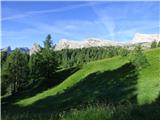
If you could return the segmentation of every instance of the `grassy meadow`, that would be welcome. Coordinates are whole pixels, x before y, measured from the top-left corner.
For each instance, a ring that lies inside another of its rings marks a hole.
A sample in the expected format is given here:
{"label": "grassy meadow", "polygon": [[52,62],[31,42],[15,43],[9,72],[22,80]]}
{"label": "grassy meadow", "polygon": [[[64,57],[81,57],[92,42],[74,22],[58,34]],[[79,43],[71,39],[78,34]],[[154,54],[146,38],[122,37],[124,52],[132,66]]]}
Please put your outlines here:
{"label": "grassy meadow", "polygon": [[142,69],[138,69],[128,61],[127,57],[123,57],[119,56],[111,58],[96,61],[88,63],[84,65],[80,68],[74,68],[63,70],[58,70],[55,76],[57,79],[57,85],[53,87],[52,86],[48,86],[43,89],[42,88],[27,90],[20,95],[14,96],[9,96],[2,99],[2,120],[65,120],[156,120],[160,119],[160,65],[160,48],[145,51],[145,54],[149,63],[149,65]]}

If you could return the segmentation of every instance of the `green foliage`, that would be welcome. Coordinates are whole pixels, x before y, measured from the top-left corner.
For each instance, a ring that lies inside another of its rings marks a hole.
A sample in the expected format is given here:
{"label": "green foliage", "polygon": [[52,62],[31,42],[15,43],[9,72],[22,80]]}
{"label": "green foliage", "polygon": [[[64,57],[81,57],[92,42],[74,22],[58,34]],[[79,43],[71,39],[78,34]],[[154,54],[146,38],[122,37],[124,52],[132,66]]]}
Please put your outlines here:
{"label": "green foliage", "polygon": [[113,106],[99,105],[91,105],[86,108],[82,108],[84,109],[78,110],[74,109],[72,110],[68,113],[63,115],[61,120],[120,120],[124,119],[125,120],[127,116],[128,113],[129,115],[129,111],[127,112],[123,112],[129,110],[129,108],[125,108],[125,106],[121,106],[121,108],[117,108]]}
{"label": "green foliage", "polygon": [[44,49],[44,51],[43,49],[41,54],[42,56],[42,60],[41,64],[42,68],[41,67],[42,71],[42,75],[46,78],[44,79],[52,79],[53,77],[53,75],[56,70],[58,66],[57,59],[56,61],[56,56],[54,51],[49,49]]}
{"label": "green foliage", "polygon": [[[4,113],[2,117],[1,116],[1,120],[59,120],[55,118],[57,117],[54,116],[54,112],[53,114],[48,113],[50,114],[46,113],[36,113],[32,112],[34,113],[24,112],[22,113],[20,110],[19,113],[14,113],[14,115]],[[22,114],[19,114],[20,113]]]}
{"label": "green foliage", "polygon": [[116,106],[112,105],[107,105],[109,106],[103,105],[91,105],[85,108],[81,108],[80,110],[74,109],[67,113],[62,114],[62,119],[60,120],[156,120],[158,119],[160,115],[160,111],[159,110],[160,107],[157,101],[156,103],[148,105],[140,106],[138,106],[134,104],[127,103],[126,105],[122,105],[120,104]]}
{"label": "green foliage", "polygon": [[[143,120],[141,119],[150,120],[156,120],[160,115],[159,111],[160,107],[159,104],[154,105],[157,99],[158,103],[159,101],[158,97],[160,92],[160,85],[159,87],[160,79],[159,73],[160,71],[160,67],[159,57],[160,49],[156,48],[157,49],[147,50],[144,53],[150,65],[141,69],[133,69],[131,66],[125,66],[129,61],[124,57],[116,57],[97,61],[88,63],[79,70],[70,76],[65,78],[67,79],[57,86],[47,90],[32,97],[25,99],[20,99],[18,105],[26,106],[28,107],[20,107],[16,108],[15,104],[7,109],[6,104],[2,110],[6,109],[9,110],[10,108],[13,112],[13,117],[8,113],[8,119],[11,120],[21,119],[25,120],[30,119],[40,120],[51,119],[51,116],[57,114],[61,111],[67,110],[71,109],[71,111],[60,114],[63,120],[70,120],[74,119],[81,120],[81,119],[94,120],[95,117],[99,120],[106,118],[113,120],[118,120],[116,119],[125,120]],[[133,106],[122,106],[116,103],[116,107],[110,107],[108,112],[108,107],[102,104],[103,108],[95,106],[87,108],[84,108],[87,106],[82,106],[85,101],[90,101],[94,98],[95,100],[100,99],[102,103],[113,104],[112,100],[117,99],[122,99],[122,105],[126,99],[132,97],[133,94],[129,94],[133,92],[135,96],[132,98],[137,101],[130,101]],[[132,79],[133,77],[134,70],[135,70],[139,73],[136,73],[136,79]],[[48,113],[51,112],[48,116],[44,117],[46,112]],[[26,110],[30,111],[30,114],[25,114]],[[20,110],[16,114],[15,113],[16,109]],[[24,110],[24,114],[22,114],[22,110]],[[9,111],[4,111],[5,114]],[[148,103],[150,105],[143,105]],[[79,110],[72,110],[76,108]],[[40,110],[43,113],[39,113]],[[111,99],[111,102],[108,100]],[[78,106],[83,107],[79,108]],[[109,99],[102,99],[107,98]]]}
{"label": "green foliage", "polygon": [[157,45],[157,47],[160,47],[160,40]]}
{"label": "green foliage", "polygon": [[134,104],[129,103],[114,105],[110,105],[95,103],[97,104],[91,104],[87,106],[83,106],[79,109],[72,109],[69,111],[64,111],[60,113],[56,113],[52,112],[50,113],[46,112],[40,113],[42,112],[30,112],[32,113],[26,112],[22,112],[22,111],[11,113],[13,114],[7,114],[5,111],[2,115],[2,120],[158,120],[159,116],[160,116],[160,112],[159,110],[160,108],[158,100],[154,103],[149,105],[138,106]]}
{"label": "green foliage", "polygon": [[[57,86],[38,94],[33,97],[31,97],[26,99],[22,99],[16,103],[23,106],[26,106],[32,104],[41,99],[44,99],[50,96],[54,96],[58,93],[63,93],[65,89],[72,87],[77,83],[84,79],[89,75],[92,73],[100,71],[103,71],[112,70],[120,67],[128,62],[126,58],[120,57],[115,57],[113,58],[101,60],[95,62],[91,62],[85,65],[78,71],[69,77],[63,82]],[[159,49],[152,50],[154,51],[149,51],[145,53],[146,56],[150,65],[141,69],[140,75],[137,80],[139,82],[137,83],[138,89],[137,87],[138,91],[138,103],[144,104],[144,103],[152,101],[154,101],[158,94],[160,90],[158,85],[156,85],[159,80],[158,76],[160,68],[159,67],[159,58],[158,60],[159,54]],[[148,91],[151,95],[150,99],[146,93],[145,95],[145,91]],[[155,71],[154,74],[150,72],[150,70]],[[104,80],[107,80],[108,79],[103,76]],[[111,75],[111,77],[114,76],[116,75]],[[148,82],[145,81],[147,80]],[[95,87],[90,87],[93,88]],[[157,94],[152,94],[155,93]],[[146,99],[148,100],[143,100]]]}
{"label": "green foliage", "polygon": [[58,57],[58,61],[61,65],[61,67],[66,68],[74,67],[76,66],[80,66],[87,63],[88,62],[102,59],[107,58],[113,57],[119,55],[126,56],[128,54],[128,50],[120,47],[115,47],[112,46],[108,47],[94,47],[78,49],[64,49],[60,51],[57,51],[56,53]]}
{"label": "green foliage", "polygon": [[1,66],[3,66],[3,64],[4,64],[6,60],[8,55],[7,56],[7,52],[2,52],[4,51],[0,52],[1,62]]}
{"label": "green foliage", "polygon": [[44,42],[44,48],[46,49],[50,49],[52,46],[51,35],[49,34],[46,38],[46,40]]}
{"label": "green foliage", "polygon": [[14,50],[9,56],[8,56],[5,64],[2,70],[3,70],[2,82],[10,84],[11,88],[11,90],[13,94],[19,91],[25,87],[27,85],[28,81],[28,75],[29,71],[28,66],[28,55],[21,53],[19,49]]}
{"label": "green foliage", "polygon": [[52,46],[51,36],[49,34],[44,42],[44,48],[40,51],[29,56],[28,54],[22,53],[21,52],[19,49],[15,49],[9,56],[5,52],[1,52],[1,58],[2,64],[1,62],[2,68],[2,72],[3,74],[1,75],[2,79],[1,85],[3,85],[2,89],[3,94],[5,94],[9,86],[10,87],[13,94],[23,90],[26,86],[37,83],[37,86],[39,82],[46,81],[50,81],[54,79],[54,74],[58,66],[57,56],[56,55],[54,49],[55,46]]}
{"label": "green foliage", "polygon": [[29,62],[30,76],[31,82],[34,82],[43,79],[40,77],[44,77],[41,75],[42,68],[41,70],[41,66],[42,62],[41,64],[42,57],[41,54],[37,53],[36,54],[32,54],[30,57]]}
{"label": "green foliage", "polygon": [[123,57],[125,57],[129,55],[130,51],[129,50],[125,48],[121,48],[119,51],[119,54]]}
{"label": "green foliage", "polygon": [[155,48],[157,49],[154,49],[144,52],[146,57],[147,57],[148,63],[149,61],[149,66],[146,67],[139,71],[140,75],[139,73],[139,79],[137,85],[137,102],[141,105],[146,103],[150,104],[154,102],[158,97],[160,93],[160,73],[159,75],[160,71],[160,50],[159,48]]}
{"label": "green foliage", "polygon": [[129,58],[130,60],[133,64],[134,65],[138,68],[142,68],[148,65],[148,62],[146,56],[143,54],[141,46],[136,46],[132,52],[131,53],[129,57],[131,58]]}
{"label": "green foliage", "polygon": [[[127,62],[127,60],[123,58],[119,57],[114,57],[116,58],[113,58],[101,60],[94,62],[89,63],[83,66],[83,68],[79,70],[74,74],[70,76],[63,82],[57,86],[52,88],[48,90],[43,92],[44,93],[40,93],[35,96],[31,97],[32,98],[23,99],[17,102],[17,104],[19,104],[23,106],[26,106],[32,104],[40,99],[44,99],[49,96],[52,95],[52,96],[62,92],[66,89],[73,86],[74,85],[84,79],[89,75],[92,73],[100,71],[111,70],[115,69],[121,66]],[[92,88],[94,88],[93,86]]]}
{"label": "green foliage", "polygon": [[156,48],[157,46],[157,42],[155,41],[154,40],[151,44],[151,48]]}
{"label": "green foliage", "polygon": [[55,52],[53,48],[52,49],[52,44],[51,37],[52,36],[48,35],[46,40],[44,42],[44,48],[42,50],[35,54],[32,54],[30,57],[29,63],[30,69],[30,77],[31,81],[36,82],[36,81],[40,82],[45,81],[50,81],[54,79],[54,73],[56,70],[58,66],[58,64]]}
{"label": "green foliage", "polygon": [[4,65],[1,70],[1,94],[2,96],[10,92],[7,90],[9,87],[10,82],[8,78],[8,74],[5,70],[4,72]]}
{"label": "green foliage", "polygon": [[1,58],[1,95],[3,95],[7,93],[7,89],[9,85],[8,86],[9,82],[8,79],[8,75],[6,71],[4,70],[6,66],[5,67],[5,62],[7,58],[8,54],[7,56],[7,52],[0,52]]}

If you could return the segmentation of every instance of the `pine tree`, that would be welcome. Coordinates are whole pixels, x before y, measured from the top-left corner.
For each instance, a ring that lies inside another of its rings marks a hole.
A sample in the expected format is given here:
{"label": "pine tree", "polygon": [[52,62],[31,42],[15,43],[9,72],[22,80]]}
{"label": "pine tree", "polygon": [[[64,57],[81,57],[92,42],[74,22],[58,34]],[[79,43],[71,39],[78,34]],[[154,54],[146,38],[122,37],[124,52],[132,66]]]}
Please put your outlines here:
{"label": "pine tree", "polygon": [[37,54],[32,54],[30,57],[29,62],[30,76],[31,82],[35,82],[41,79],[43,79],[43,77],[41,73],[41,69],[42,59],[42,55],[39,53],[35,53]]}
{"label": "pine tree", "polygon": [[28,74],[28,56],[25,54],[21,53],[19,49],[15,49],[7,58],[6,64],[4,70],[7,74],[7,78],[5,77],[10,84],[11,86],[11,92],[14,94],[22,89],[27,85],[28,81],[27,82]]}
{"label": "pine tree", "polygon": [[8,93],[7,89],[9,88],[10,80],[9,78],[8,80],[8,74],[6,70],[6,66],[5,63],[2,67],[1,65],[1,95],[4,95]]}
{"label": "pine tree", "polygon": [[148,65],[149,64],[147,60],[145,55],[143,54],[141,46],[139,45],[140,46],[136,46],[133,51],[132,53],[131,51],[130,57],[130,61],[138,68],[142,68]]}
{"label": "pine tree", "polygon": [[46,49],[50,49],[52,46],[51,36],[52,35],[48,34],[45,41],[44,42],[44,48]]}
{"label": "pine tree", "polygon": [[157,46],[157,42],[155,41],[154,40],[151,44],[151,48],[156,48]]}
{"label": "pine tree", "polygon": [[7,56],[7,52],[2,52],[4,51],[0,52],[0,56],[2,57],[0,57],[1,61],[1,65],[2,67],[5,62],[8,55]]}
{"label": "pine tree", "polygon": [[157,47],[160,47],[160,42],[159,40]]}
{"label": "pine tree", "polygon": [[53,47],[52,46],[51,36],[49,34],[44,42],[44,47],[40,52],[36,54],[31,56],[30,59],[29,66],[30,64],[30,77],[32,81],[45,81],[49,80],[50,81],[54,79],[54,73],[56,70],[58,66],[58,64],[57,55],[56,55]]}

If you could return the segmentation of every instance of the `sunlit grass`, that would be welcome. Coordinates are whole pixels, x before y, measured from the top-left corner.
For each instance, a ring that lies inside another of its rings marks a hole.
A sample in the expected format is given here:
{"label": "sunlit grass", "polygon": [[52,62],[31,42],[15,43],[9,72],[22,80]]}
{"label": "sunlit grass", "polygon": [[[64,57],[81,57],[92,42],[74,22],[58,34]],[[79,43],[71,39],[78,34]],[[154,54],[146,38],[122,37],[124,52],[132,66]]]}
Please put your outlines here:
{"label": "sunlit grass", "polygon": [[72,86],[76,83],[78,82],[89,75],[90,74],[95,72],[100,71],[112,70],[117,68],[128,62],[127,60],[121,57],[116,57],[108,59],[107,59],[89,63],[83,66],[83,68],[78,71],[65,80],[64,82],[57,86],[53,88],[43,92],[43,93],[38,94],[33,97],[21,100],[16,103],[23,106],[31,105],[29,104],[31,104],[39,100],[44,99],[49,96],[52,96],[58,93],[62,92],[67,88],[71,87]]}
{"label": "sunlit grass", "polygon": [[[21,100],[16,103],[22,106],[25,106],[30,105],[37,101],[44,99],[49,96],[53,96],[57,94],[57,93],[61,93],[65,91],[64,90],[73,86],[77,83],[82,80],[86,77],[92,73],[101,71],[101,72],[109,70],[113,70],[118,68],[127,63],[129,61],[125,58],[123,58],[119,56],[120,57],[116,57],[108,59],[100,60],[95,62],[91,62],[83,66],[82,69],[81,69],[69,77],[63,82],[59,85],[55,87],[43,92],[38,94],[33,97]],[[150,103],[154,101],[158,96],[160,92],[160,55],[160,49],[152,49],[154,50],[149,50],[145,52],[146,55],[149,63],[150,65],[143,69],[138,71],[139,73],[139,75],[137,81],[137,91],[135,91],[137,94],[137,102],[140,104]]]}

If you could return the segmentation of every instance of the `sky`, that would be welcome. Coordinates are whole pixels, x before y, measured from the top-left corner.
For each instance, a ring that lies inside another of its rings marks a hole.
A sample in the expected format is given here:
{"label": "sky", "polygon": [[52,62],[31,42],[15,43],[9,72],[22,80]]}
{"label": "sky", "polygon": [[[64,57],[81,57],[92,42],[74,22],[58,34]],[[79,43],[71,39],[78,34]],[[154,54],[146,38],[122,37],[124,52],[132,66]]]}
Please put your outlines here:
{"label": "sky", "polygon": [[136,33],[149,34],[160,34],[160,15],[159,11],[160,7],[160,2],[153,1],[147,2],[142,1],[132,2],[111,2],[103,1],[99,2],[83,1],[79,2],[73,1],[45,1],[34,2],[32,1],[25,2],[19,1],[2,1],[1,4],[1,35],[1,39],[2,43],[1,48],[9,46],[13,49],[17,47],[31,47],[35,42],[43,46],[43,42],[48,34],[51,34],[53,43],[58,44],[61,39],[77,40],[78,41],[83,40],[89,38],[99,38],[103,39],[116,41],[121,42],[127,42],[131,41]]}

